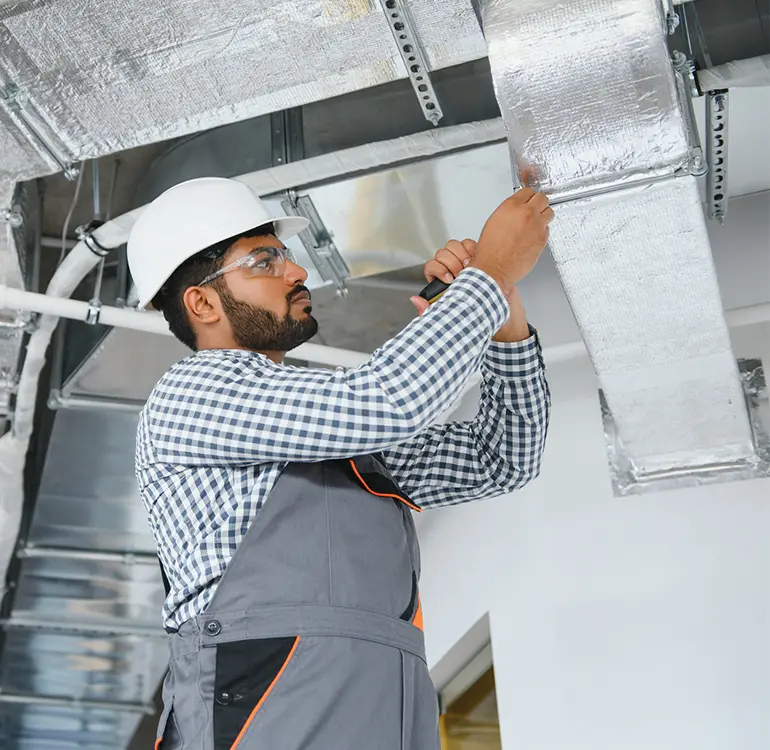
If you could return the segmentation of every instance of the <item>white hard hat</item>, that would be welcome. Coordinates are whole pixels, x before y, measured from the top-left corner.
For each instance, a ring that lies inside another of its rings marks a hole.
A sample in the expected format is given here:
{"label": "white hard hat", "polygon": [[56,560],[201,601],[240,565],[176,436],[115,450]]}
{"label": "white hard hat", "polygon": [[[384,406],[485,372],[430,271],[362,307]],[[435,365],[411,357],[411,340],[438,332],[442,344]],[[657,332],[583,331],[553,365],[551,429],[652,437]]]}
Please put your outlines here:
{"label": "white hard hat", "polygon": [[151,202],[140,215],[130,232],[127,250],[128,265],[139,296],[139,308],[145,308],[180,265],[199,252],[221,241],[266,224],[273,222],[277,238],[284,240],[297,234],[309,226],[308,220],[301,217],[272,216],[263,202],[248,186],[235,180],[222,178],[200,178],[183,182],[167,190]]}

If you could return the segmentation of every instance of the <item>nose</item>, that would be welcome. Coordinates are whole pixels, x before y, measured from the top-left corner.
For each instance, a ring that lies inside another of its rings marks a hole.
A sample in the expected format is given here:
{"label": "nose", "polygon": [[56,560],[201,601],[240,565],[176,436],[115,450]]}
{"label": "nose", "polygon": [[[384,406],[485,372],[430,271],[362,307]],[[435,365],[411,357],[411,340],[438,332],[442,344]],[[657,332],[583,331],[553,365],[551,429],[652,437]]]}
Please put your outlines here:
{"label": "nose", "polygon": [[284,277],[287,284],[291,286],[295,286],[298,284],[304,284],[308,277],[308,274],[306,270],[291,260],[287,259],[285,263]]}

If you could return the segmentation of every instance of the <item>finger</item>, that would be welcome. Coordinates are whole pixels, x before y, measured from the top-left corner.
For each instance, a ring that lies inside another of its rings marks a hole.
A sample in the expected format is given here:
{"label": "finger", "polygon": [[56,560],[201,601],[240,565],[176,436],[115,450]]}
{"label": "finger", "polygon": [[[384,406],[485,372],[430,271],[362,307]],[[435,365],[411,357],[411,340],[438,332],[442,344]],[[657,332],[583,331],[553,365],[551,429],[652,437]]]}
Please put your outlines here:
{"label": "finger", "polygon": [[460,242],[455,240],[450,240],[444,248],[450,252],[462,263],[463,267],[468,265],[472,257],[465,247],[464,242]]}
{"label": "finger", "polygon": [[416,309],[419,315],[421,315],[430,307],[430,303],[422,297],[416,296],[412,296],[410,300]]}
{"label": "finger", "polygon": [[459,242],[455,244],[461,250],[451,250],[447,247],[440,250],[436,253],[434,260],[445,266],[454,279],[464,268],[464,258],[458,257],[460,251],[464,257],[466,252]]}
{"label": "finger", "polygon": [[523,162],[518,165],[519,171],[519,178],[522,185],[528,185],[539,177],[539,171],[536,166],[525,162]]}
{"label": "finger", "polygon": [[541,215],[546,219],[547,223],[550,223],[553,219],[555,215],[554,210],[550,207],[543,211]]}
{"label": "finger", "polygon": [[528,187],[524,187],[515,193],[513,197],[516,201],[524,203],[528,202],[536,193],[532,188]]}
{"label": "finger", "polygon": [[425,279],[430,282],[437,278],[438,278],[447,283],[451,283],[455,279],[455,274],[444,264],[434,259],[425,264],[424,269]]}
{"label": "finger", "polygon": [[461,243],[467,252],[470,259],[476,256],[475,255],[477,243],[475,240],[469,239],[465,239]]}
{"label": "finger", "polygon": [[550,203],[548,198],[545,194],[541,192],[536,194],[529,202],[531,206],[539,212],[543,212],[549,207]]}

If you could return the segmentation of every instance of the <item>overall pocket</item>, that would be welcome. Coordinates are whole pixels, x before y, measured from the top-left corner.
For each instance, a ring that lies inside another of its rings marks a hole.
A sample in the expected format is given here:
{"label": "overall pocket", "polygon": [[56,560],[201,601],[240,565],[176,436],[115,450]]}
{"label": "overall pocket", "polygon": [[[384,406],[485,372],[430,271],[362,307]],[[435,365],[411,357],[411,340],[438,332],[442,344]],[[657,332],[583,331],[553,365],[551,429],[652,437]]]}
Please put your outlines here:
{"label": "overall pocket", "polygon": [[217,646],[214,705],[213,716],[214,750],[236,750],[247,730],[294,655],[300,640],[298,636],[294,637],[259,639],[222,643]]}

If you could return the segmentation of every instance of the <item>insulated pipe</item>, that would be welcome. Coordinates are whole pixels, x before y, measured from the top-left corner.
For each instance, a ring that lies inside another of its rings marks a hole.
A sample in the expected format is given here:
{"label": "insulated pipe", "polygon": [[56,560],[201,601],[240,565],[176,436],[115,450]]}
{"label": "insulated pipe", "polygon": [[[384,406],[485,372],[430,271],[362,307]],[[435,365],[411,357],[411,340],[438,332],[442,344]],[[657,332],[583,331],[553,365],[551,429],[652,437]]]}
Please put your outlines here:
{"label": "insulated pipe", "polygon": [[696,72],[701,91],[708,91],[741,87],[757,87],[770,85],[770,54],[735,61]]}

